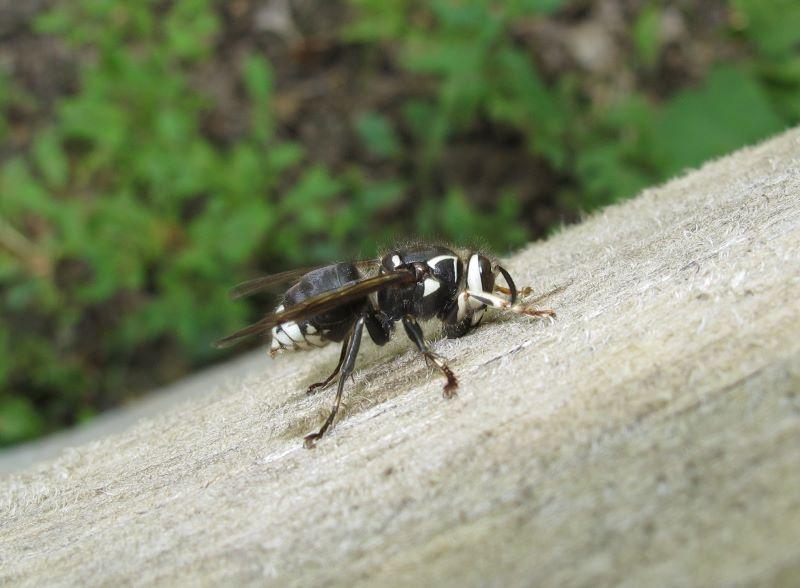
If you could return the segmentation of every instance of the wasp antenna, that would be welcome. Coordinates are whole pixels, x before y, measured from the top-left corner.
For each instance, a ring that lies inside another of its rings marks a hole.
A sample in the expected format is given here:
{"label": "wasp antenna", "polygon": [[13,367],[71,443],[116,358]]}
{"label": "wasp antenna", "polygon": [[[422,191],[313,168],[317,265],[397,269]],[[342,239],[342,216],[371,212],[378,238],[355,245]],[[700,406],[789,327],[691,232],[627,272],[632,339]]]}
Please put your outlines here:
{"label": "wasp antenna", "polygon": [[517,289],[515,284],[511,276],[507,270],[498,264],[497,268],[503,276],[509,287],[510,293],[510,300],[511,306],[515,304],[517,297]]}

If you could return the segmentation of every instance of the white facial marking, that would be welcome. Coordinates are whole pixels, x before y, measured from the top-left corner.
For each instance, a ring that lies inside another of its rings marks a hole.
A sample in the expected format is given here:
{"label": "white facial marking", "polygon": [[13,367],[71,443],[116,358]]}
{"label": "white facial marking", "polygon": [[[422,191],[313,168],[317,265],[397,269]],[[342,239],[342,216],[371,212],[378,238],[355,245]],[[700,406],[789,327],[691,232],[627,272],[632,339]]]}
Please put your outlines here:
{"label": "white facial marking", "polygon": [[424,279],[424,288],[423,297],[427,297],[428,295],[432,294],[438,290],[441,285],[439,281],[431,278]]}
{"label": "white facial marking", "polygon": [[468,295],[465,293],[461,293],[457,299],[458,309],[457,316],[458,322],[464,319],[466,315],[468,308]]}
{"label": "white facial marking", "polygon": [[472,290],[479,291],[483,291],[478,255],[476,254],[470,257],[467,275],[468,288]]}
{"label": "white facial marking", "polygon": [[401,258],[397,254],[393,255],[391,260],[393,264],[394,268],[400,266],[402,262]]}
{"label": "white facial marking", "polygon": [[316,333],[317,333],[317,329],[312,325],[310,324],[306,324],[306,334],[308,335],[312,335]]}
{"label": "white facial marking", "polygon": [[275,309],[276,314],[277,313],[282,312],[284,309],[284,305],[282,304]]}

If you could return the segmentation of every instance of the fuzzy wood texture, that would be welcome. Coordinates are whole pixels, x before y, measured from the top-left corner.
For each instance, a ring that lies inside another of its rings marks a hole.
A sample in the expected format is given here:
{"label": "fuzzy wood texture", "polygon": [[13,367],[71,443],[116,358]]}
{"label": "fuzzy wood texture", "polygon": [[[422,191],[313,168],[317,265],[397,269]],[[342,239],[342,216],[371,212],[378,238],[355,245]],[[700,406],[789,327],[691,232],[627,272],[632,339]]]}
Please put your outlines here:
{"label": "fuzzy wood texture", "polygon": [[220,585],[670,586],[797,585],[800,577],[800,132],[796,129],[765,143],[742,151],[595,216],[515,255],[507,264],[519,284],[531,284],[538,292],[564,287],[545,302],[559,313],[555,322],[500,316],[462,340],[435,342],[435,350],[449,359],[462,384],[457,399],[442,400],[442,381],[399,336],[383,349],[367,344],[336,429],[313,451],[302,449],[302,436],[316,427],[329,409],[331,390],[307,399],[304,387],[325,376],[337,360],[337,349],[262,360],[264,370],[144,421],[128,431],[67,451],[56,460],[0,479],[0,583],[24,586],[111,585]]}

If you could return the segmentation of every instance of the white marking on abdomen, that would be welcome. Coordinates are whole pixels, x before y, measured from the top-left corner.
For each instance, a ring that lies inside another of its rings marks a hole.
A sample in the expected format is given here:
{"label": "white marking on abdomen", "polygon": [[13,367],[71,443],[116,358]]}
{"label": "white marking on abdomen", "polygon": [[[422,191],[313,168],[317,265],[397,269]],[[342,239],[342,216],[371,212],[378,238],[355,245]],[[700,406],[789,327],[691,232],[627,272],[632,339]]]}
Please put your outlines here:
{"label": "white marking on abdomen", "polygon": [[279,326],[273,329],[273,335],[275,340],[278,341],[281,346],[288,347],[293,347],[294,343],[285,331]]}
{"label": "white marking on abdomen", "polygon": [[303,343],[304,341],[302,332],[296,322],[287,322],[282,325],[284,332],[296,343]]}
{"label": "white marking on abdomen", "polygon": [[307,334],[305,339],[308,344],[313,347],[323,347],[327,345],[328,341],[322,339],[322,335],[315,335]]}
{"label": "white marking on abdomen", "polygon": [[295,322],[291,321],[277,326],[272,329],[272,341],[270,347],[271,351],[277,351],[285,349],[300,350],[306,350],[310,348],[321,348],[326,346],[330,341],[324,338],[324,334],[320,332],[309,323],[303,323],[302,326]]}

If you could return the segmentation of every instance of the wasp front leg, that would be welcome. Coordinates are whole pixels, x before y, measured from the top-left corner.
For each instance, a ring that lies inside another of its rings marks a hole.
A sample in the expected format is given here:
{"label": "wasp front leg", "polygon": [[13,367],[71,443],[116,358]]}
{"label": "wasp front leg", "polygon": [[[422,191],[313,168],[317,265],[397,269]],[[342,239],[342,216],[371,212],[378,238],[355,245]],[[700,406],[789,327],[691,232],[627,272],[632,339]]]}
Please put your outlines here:
{"label": "wasp front leg", "polygon": [[[526,286],[517,291],[520,297],[525,297],[530,295],[533,291],[532,287]],[[499,292],[506,295],[512,295],[512,291],[508,288],[500,286],[495,286],[495,291]]]}
{"label": "wasp front leg", "polygon": [[485,305],[492,308],[499,309],[534,317],[544,317],[555,318],[556,314],[552,309],[539,309],[523,304],[515,304],[508,300],[492,294],[467,290],[466,294],[468,298],[472,298]]}

